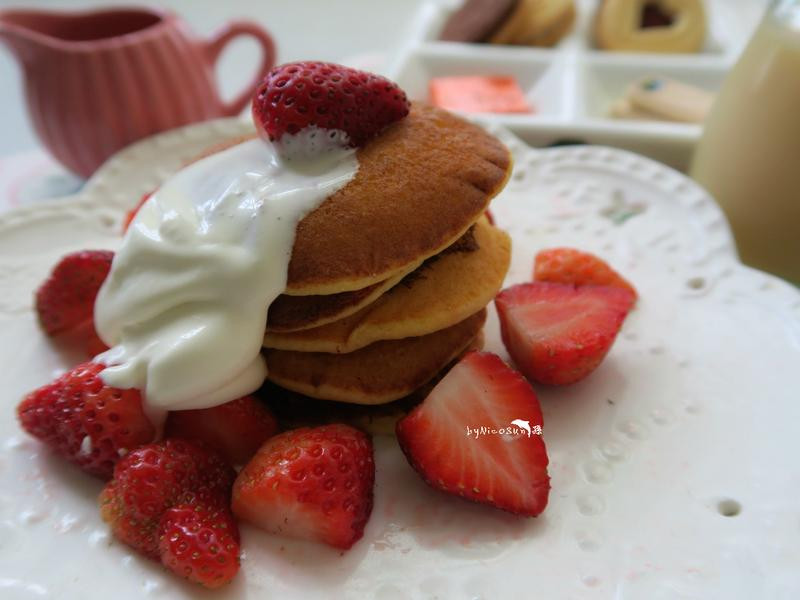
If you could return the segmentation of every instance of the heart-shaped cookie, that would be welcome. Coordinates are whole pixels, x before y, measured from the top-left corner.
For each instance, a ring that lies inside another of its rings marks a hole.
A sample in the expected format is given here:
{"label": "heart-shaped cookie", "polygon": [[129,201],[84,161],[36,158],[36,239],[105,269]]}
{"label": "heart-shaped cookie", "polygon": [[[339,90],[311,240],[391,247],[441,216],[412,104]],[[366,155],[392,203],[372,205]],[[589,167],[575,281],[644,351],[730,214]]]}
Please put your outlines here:
{"label": "heart-shaped cookie", "polygon": [[707,25],[705,9],[702,0],[603,0],[596,16],[594,29],[596,45],[601,49],[618,51],[672,53],[694,53],[701,49],[705,40]]}

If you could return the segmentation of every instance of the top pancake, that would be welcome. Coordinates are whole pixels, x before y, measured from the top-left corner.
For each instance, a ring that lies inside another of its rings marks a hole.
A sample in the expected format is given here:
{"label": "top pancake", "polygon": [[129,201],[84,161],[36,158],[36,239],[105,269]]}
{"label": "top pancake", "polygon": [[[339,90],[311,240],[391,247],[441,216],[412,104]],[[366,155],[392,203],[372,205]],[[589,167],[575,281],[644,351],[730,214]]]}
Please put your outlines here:
{"label": "top pancake", "polygon": [[460,237],[484,211],[492,197],[503,188],[511,169],[511,157],[504,145],[481,128],[443,110],[425,105],[413,104],[409,115],[392,126],[357,152],[359,168],[354,178],[299,223],[288,272],[287,295],[331,294],[360,289],[384,280],[439,252]]}
{"label": "top pancake", "polygon": [[[511,171],[511,154],[501,142],[481,128],[442,109],[414,102],[408,116],[395,123],[357,152],[359,167],[353,179],[298,223],[284,294],[290,296],[329,295],[361,290],[408,273],[425,260],[450,246],[480,217],[493,197],[503,188]],[[245,135],[207,148],[196,160],[253,138]]]}

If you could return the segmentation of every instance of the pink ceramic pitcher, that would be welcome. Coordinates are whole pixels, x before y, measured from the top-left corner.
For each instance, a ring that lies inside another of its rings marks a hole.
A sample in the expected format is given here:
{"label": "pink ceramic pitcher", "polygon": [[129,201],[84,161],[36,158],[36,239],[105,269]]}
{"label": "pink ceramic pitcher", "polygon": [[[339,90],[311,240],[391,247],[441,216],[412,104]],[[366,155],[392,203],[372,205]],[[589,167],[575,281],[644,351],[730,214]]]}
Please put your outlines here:
{"label": "pink ceramic pitcher", "polygon": [[[0,37],[13,52],[22,67],[29,113],[40,140],[61,163],[79,175],[88,176],[112,154],[129,143],[157,132],[198,121],[237,114],[246,106],[255,87],[275,62],[275,47],[271,36],[258,25],[248,22],[230,22],[208,40],[196,39],[180,18],[171,13],[149,8],[126,8],[71,13],[24,10],[0,11]],[[228,41],[239,35],[252,36],[261,44],[262,56],[255,77],[247,88],[229,102],[224,102],[218,93],[214,70],[215,62]]]}

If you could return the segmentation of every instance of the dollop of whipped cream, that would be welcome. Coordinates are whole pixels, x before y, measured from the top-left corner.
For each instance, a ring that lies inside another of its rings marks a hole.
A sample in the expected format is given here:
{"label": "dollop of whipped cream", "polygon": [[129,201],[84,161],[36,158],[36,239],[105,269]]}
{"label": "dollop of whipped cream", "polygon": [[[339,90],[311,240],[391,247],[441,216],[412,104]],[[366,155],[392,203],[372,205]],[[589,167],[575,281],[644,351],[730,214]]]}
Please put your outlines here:
{"label": "dollop of whipped cream", "polygon": [[266,377],[267,367],[260,353],[270,303],[285,290],[296,228],[301,219],[353,178],[359,168],[354,149],[347,147],[346,133],[307,128],[294,135],[284,135],[279,146],[260,139],[245,142],[195,162],[168,179],[140,209],[129,228],[95,303],[95,321],[98,334],[112,348],[95,359],[108,366],[100,374],[108,386],[143,389],[146,409],[155,420],[167,411],[209,407],[223,403],[258,389]]}

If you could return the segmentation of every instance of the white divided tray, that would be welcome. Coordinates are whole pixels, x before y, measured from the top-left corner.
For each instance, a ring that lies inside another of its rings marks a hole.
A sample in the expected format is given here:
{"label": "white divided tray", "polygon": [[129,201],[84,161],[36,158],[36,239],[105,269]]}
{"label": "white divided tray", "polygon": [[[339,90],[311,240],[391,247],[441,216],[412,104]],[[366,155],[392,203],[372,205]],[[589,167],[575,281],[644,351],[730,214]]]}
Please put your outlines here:
{"label": "white divided tray", "polygon": [[430,78],[453,75],[480,75],[501,74],[514,76],[536,112],[531,115],[483,114],[478,118],[507,127],[531,146],[545,146],[566,140],[608,145],[638,152],[682,170],[686,168],[693,148],[701,133],[701,125],[617,120],[608,116],[611,104],[637,79],[647,76],[667,76],[716,93],[726,73],[735,62],[765,9],[766,0],[706,0],[709,22],[707,41],[702,52],[695,54],[655,54],[608,52],[593,48],[592,21],[599,2],[594,0],[576,0],[578,16],[572,31],[553,49],[512,46],[442,42],[437,39],[443,23],[461,1],[433,2],[422,6],[415,22],[414,37],[388,72],[413,99],[427,99]]}

